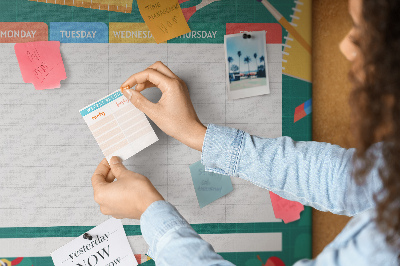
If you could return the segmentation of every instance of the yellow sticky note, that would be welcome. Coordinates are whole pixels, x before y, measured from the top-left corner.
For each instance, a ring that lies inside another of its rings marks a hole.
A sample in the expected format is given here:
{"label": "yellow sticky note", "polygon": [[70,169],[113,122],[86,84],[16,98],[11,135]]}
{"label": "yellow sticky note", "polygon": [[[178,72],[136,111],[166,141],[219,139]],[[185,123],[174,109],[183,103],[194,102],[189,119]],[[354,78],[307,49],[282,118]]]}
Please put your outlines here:
{"label": "yellow sticky note", "polygon": [[185,19],[179,4],[177,0],[137,0],[138,7],[143,18],[148,27],[157,43],[161,43],[173,38],[178,37],[191,31]]}

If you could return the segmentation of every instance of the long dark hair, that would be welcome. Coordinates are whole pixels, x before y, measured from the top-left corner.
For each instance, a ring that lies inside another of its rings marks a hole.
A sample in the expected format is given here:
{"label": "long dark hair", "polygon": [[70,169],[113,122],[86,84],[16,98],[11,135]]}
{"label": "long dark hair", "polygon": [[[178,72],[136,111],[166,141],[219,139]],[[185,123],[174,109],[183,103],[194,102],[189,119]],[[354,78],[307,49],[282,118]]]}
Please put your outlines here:
{"label": "long dark hair", "polygon": [[387,243],[396,249],[400,251],[400,16],[400,0],[362,0],[362,23],[360,23],[360,35],[353,40],[360,50],[362,59],[358,66],[354,64],[350,76],[354,89],[352,93],[350,102],[352,107],[354,121],[353,126],[357,144],[356,161],[362,164],[355,164],[354,177],[360,185],[375,164],[377,157],[367,151],[377,141],[382,141],[382,157],[385,165],[378,170],[384,188],[374,196],[377,214],[375,219],[381,232],[385,234]]}

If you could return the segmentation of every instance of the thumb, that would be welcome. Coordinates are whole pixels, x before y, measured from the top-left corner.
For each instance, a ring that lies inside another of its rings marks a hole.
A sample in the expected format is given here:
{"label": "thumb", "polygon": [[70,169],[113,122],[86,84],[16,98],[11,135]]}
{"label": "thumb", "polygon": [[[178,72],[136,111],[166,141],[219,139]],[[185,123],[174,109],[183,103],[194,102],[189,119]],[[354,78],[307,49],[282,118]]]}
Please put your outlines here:
{"label": "thumb", "polygon": [[145,113],[147,116],[150,111],[151,111],[155,104],[150,101],[144,96],[139,92],[135,90],[131,89],[124,89],[123,92],[124,96],[128,99],[129,99],[132,104],[141,111]]}
{"label": "thumb", "polygon": [[117,179],[123,177],[124,172],[129,171],[122,163],[122,161],[119,157],[115,156],[113,156],[110,160],[110,167],[112,172]]}

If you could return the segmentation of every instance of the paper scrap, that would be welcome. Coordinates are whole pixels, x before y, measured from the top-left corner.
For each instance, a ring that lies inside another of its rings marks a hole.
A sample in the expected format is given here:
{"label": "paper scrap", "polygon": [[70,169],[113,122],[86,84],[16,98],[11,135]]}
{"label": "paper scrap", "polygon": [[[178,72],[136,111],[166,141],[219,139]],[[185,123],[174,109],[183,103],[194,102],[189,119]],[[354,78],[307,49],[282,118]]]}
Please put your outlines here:
{"label": "paper scrap", "polygon": [[312,99],[309,99],[304,103],[295,108],[294,121],[294,123],[308,115],[312,112]]}
{"label": "paper scrap", "polygon": [[173,38],[177,37],[190,32],[190,29],[183,14],[179,4],[177,0],[137,0],[138,7],[141,14],[144,20],[152,34],[157,43],[161,43]]}
{"label": "paper scrap", "polygon": [[[187,21],[191,18],[193,14],[194,14],[201,9],[213,3],[214,2],[219,1],[221,0],[201,0],[199,4],[190,7],[184,8],[181,7],[183,13],[186,20]],[[190,0],[179,0],[179,4],[189,1]]]}
{"label": "paper scrap", "polygon": [[10,261],[11,260],[5,259],[1,259],[1,256],[0,258],[0,266],[12,266],[16,265],[21,266],[32,266],[33,264],[30,258],[18,257]]}
{"label": "paper scrap", "polygon": [[99,266],[112,265],[138,265],[137,261],[135,257],[124,230],[121,220],[112,218],[87,232],[92,238],[91,240],[83,238],[83,234],[52,253],[51,256],[55,266],[97,265]]}
{"label": "paper scrap", "polygon": [[258,255],[257,254],[257,258],[261,263],[261,265],[259,266],[285,266],[284,262],[278,257],[275,256],[269,257],[265,264],[263,262],[260,256]]}
{"label": "paper scrap", "polygon": [[192,177],[193,183],[200,208],[202,208],[207,205],[231,192],[233,189],[230,176],[227,176],[210,172],[205,171],[205,167],[201,164],[201,160],[189,166]]}
{"label": "paper scrap", "polygon": [[60,81],[67,78],[63,62],[60,51],[60,42],[56,41],[41,41],[39,42],[17,43],[14,47],[23,79],[25,83],[33,83],[36,90],[52,89],[61,87]]}
{"label": "paper scrap", "polygon": [[270,195],[271,201],[273,208],[275,217],[278,219],[282,219],[285,223],[289,223],[297,220],[300,219],[300,213],[304,210],[304,206],[300,203],[294,201],[290,201],[283,198],[270,191],[269,193]]}
{"label": "paper scrap", "polygon": [[117,156],[125,160],[147,147],[156,142],[158,138],[143,112],[138,109],[118,90],[92,104],[91,104],[79,111],[92,133],[108,162],[112,156]]}
{"label": "paper scrap", "polygon": [[132,6],[133,0],[78,0],[80,1],[74,0],[53,1],[43,0],[29,0],[29,1],[46,3],[63,5],[79,7],[89,8],[97,10],[102,10],[118,12],[127,13],[131,13],[132,11]]}
{"label": "paper scrap", "polygon": [[147,256],[149,255],[143,254],[134,254],[135,257],[139,265],[140,264],[144,263],[150,260],[152,260],[151,257]]}

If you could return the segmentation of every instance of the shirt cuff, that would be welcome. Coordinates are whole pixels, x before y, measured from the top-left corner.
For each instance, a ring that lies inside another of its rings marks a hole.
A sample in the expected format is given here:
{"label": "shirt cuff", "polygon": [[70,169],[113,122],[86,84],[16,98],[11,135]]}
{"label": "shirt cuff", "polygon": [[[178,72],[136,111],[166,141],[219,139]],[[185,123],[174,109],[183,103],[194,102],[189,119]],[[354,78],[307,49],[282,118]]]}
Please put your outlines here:
{"label": "shirt cuff", "polygon": [[149,246],[149,250],[147,255],[156,261],[157,257],[157,245],[162,237],[168,232],[172,230],[175,230],[181,227],[190,227],[186,220],[180,215],[176,208],[169,203],[165,201],[161,200],[152,203],[141,216],[140,221],[140,225],[142,234],[145,240]]}
{"label": "shirt cuff", "polygon": [[237,169],[239,165],[240,156],[243,149],[245,132],[243,131],[231,128],[209,124],[206,133],[203,144],[202,150],[201,161],[204,166],[206,171],[218,173],[223,175],[236,176]]}

